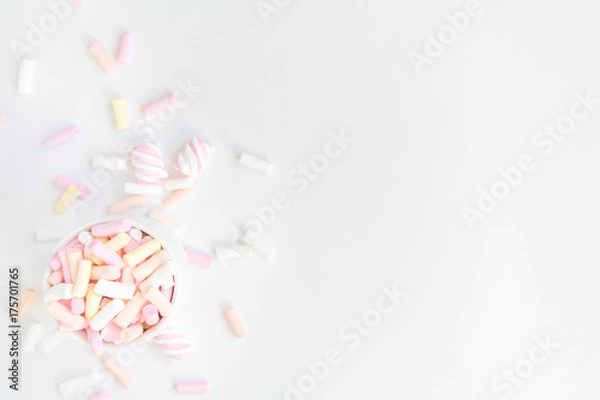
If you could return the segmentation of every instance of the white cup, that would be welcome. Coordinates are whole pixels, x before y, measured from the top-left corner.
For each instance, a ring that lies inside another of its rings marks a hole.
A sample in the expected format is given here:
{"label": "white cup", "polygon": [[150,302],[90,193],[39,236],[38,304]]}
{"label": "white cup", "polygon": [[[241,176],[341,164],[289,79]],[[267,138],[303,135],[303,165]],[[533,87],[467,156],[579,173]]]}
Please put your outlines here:
{"label": "white cup", "polygon": [[[128,344],[140,344],[149,341],[162,331],[168,324],[170,319],[176,314],[178,301],[181,296],[181,290],[184,280],[181,275],[181,265],[186,262],[187,258],[183,246],[173,232],[167,227],[158,221],[145,217],[110,217],[90,222],[73,231],[60,241],[53,252],[51,258],[55,256],[59,250],[72,240],[77,237],[80,232],[85,231],[89,231],[92,226],[106,222],[123,219],[127,219],[132,222],[132,227],[136,228],[160,241],[164,250],[170,255],[175,266],[173,295],[171,301],[173,305],[173,313],[167,317],[162,317],[158,323],[150,328],[145,330],[143,334]],[[43,290],[45,295],[50,286],[48,282],[48,278],[51,272],[50,268],[46,264],[44,273]],[[85,331],[71,332],[73,338],[83,341],[87,343]],[[105,343],[104,345],[115,346],[111,343]]]}

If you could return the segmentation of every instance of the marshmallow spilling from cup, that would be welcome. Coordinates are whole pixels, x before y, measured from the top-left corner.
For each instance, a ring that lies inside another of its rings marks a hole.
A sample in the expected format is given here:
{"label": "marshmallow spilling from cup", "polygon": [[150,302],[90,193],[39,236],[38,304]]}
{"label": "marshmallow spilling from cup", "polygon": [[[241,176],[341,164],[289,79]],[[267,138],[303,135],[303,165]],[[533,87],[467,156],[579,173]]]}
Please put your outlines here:
{"label": "marshmallow spilling from cup", "polygon": [[44,288],[44,299],[47,305],[46,311],[57,321],[59,331],[72,333],[75,337],[89,343],[94,353],[101,354],[103,346],[147,341],[162,333],[176,309],[182,284],[180,264],[185,260],[185,251],[173,234],[161,224],[149,218],[107,219],[89,223],[68,235],[57,246],[45,271]]}

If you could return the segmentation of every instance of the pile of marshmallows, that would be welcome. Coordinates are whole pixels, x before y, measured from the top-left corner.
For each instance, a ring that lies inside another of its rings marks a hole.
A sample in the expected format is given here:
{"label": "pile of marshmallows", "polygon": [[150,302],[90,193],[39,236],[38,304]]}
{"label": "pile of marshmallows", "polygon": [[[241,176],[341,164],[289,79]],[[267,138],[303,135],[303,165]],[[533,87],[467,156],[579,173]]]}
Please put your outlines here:
{"label": "pile of marshmallows", "polygon": [[[47,312],[57,320],[59,331],[84,331],[95,354],[101,355],[104,342],[118,344],[131,342],[159,323],[161,319],[170,315],[173,308],[172,302],[175,283],[174,275],[175,267],[168,252],[162,246],[160,241],[133,227],[129,220],[124,219],[93,225],[89,231],[84,231],[58,251],[48,264],[52,272],[48,278],[49,288],[45,294]],[[187,346],[182,352],[190,351]]]}

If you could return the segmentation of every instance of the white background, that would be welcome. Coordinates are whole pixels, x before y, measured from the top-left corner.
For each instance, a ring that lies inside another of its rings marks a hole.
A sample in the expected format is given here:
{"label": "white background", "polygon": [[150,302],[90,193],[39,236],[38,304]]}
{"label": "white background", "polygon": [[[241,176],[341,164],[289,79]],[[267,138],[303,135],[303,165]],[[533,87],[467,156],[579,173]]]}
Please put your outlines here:
{"label": "white background", "polygon": [[[28,21],[36,23],[48,10],[42,1],[5,1],[0,18],[0,108],[10,116],[0,129],[2,187],[0,222],[0,263],[22,266],[21,288],[41,288],[42,274],[53,244],[36,244],[33,233],[39,228],[75,226],[105,215],[107,205],[119,198],[131,172],[118,175],[73,215],[54,215],[53,207],[61,192],[52,182],[57,173],[92,179],[91,156],[116,154],[120,144],[136,142],[136,134],[114,130],[108,101],[117,95],[126,98],[133,121],[141,118],[140,106],[168,92],[177,79],[188,80],[204,90],[155,137],[170,167],[183,144],[195,133],[209,140],[217,149],[194,194],[170,212],[187,226],[182,242],[205,251],[217,244],[230,244],[232,234],[279,190],[287,194],[291,205],[265,231],[278,250],[274,260],[215,264],[210,271],[184,266],[196,290],[188,291],[176,323],[196,345],[186,360],[174,365],[155,348],[137,355],[129,370],[138,383],[127,393],[112,380],[108,387],[116,399],[171,398],[176,380],[206,378],[212,386],[206,400],[283,399],[286,381],[296,382],[306,371],[305,363],[322,359],[328,348],[339,349],[343,359],[304,399],[499,399],[489,381],[528,356],[533,336],[548,334],[562,346],[512,394],[515,399],[598,399],[597,377],[600,372],[598,306],[600,167],[599,108],[582,121],[548,157],[532,146],[531,135],[568,111],[578,91],[600,97],[600,3],[589,1],[484,1],[483,11],[444,53],[416,74],[407,58],[410,51],[422,51],[427,36],[447,24],[443,15],[465,9],[464,1],[325,1],[295,0],[270,17],[266,26],[252,1],[146,1],[90,0],[78,7],[32,52],[37,64],[34,95],[16,95],[17,62],[9,42],[24,38]],[[68,340],[45,358],[34,352],[22,355],[21,398],[58,399],[57,381],[90,371],[101,364],[84,344]],[[464,206],[476,207],[479,185],[487,188],[498,179],[497,169],[511,167],[522,153],[533,154],[538,167],[470,232],[460,210]],[[298,196],[285,182],[285,175],[323,150],[327,129],[343,129],[357,141]],[[337,334],[342,327],[374,307],[383,287],[395,283],[409,294],[354,351]],[[110,76],[103,74],[86,50],[93,38],[113,53],[124,30],[132,31],[136,40],[134,59]],[[266,156],[277,165],[273,176],[265,177],[237,166],[234,157],[241,150]],[[223,300],[236,304],[250,333],[242,341],[233,337],[221,314]],[[81,137],[59,148],[44,149],[43,138],[72,124],[80,127]],[[0,365],[9,364],[7,336],[0,340]],[[38,301],[30,316],[51,324]],[[18,398],[1,377],[0,398]]]}

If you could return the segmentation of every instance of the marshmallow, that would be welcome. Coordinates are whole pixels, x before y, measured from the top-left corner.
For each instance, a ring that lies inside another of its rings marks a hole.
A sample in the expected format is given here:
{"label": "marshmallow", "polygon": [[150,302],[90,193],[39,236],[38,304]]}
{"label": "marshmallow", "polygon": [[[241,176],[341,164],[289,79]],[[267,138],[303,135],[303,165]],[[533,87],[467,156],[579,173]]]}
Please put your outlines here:
{"label": "marshmallow", "polygon": [[274,165],[267,160],[247,153],[241,153],[238,158],[238,163],[243,166],[247,168],[251,169],[257,172],[267,175],[271,174]]}
{"label": "marshmallow", "polygon": [[127,162],[125,158],[116,156],[92,156],[92,166],[95,168],[99,168],[108,170],[113,171],[123,171],[127,170]]}
{"label": "marshmallow", "polygon": [[67,338],[67,334],[58,330],[54,330],[54,331],[39,341],[36,346],[38,353],[45,355],[47,354],[59,345],[63,340]]}
{"label": "marshmallow", "polygon": [[63,282],[64,278],[63,275],[62,270],[59,269],[52,272],[48,277],[48,283],[52,286],[56,285],[62,282]]}
{"label": "marshmallow", "polygon": [[120,334],[120,340],[124,343],[129,343],[137,338],[141,336],[144,330],[142,323],[138,322],[122,330]]}
{"label": "marshmallow", "polygon": [[145,298],[141,292],[137,292],[129,302],[125,306],[123,310],[114,318],[113,322],[121,328],[127,327],[133,320],[142,310],[145,305],[148,304],[148,300]]}
{"label": "marshmallow", "polygon": [[71,206],[75,201],[81,194],[81,191],[75,186],[71,184],[65,191],[61,197],[58,201],[55,206],[55,211],[61,214],[65,213]]}
{"label": "marshmallow", "polygon": [[181,360],[184,356],[190,352],[192,347],[190,341],[185,338],[179,330],[172,326],[168,326],[154,337],[154,342],[158,344],[163,352],[173,360]]}
{"label": "marshmallow", "polygon": [[113,215],[123,213],[135,208],[141,207],[147,203],[147,197],[144,195],[132,195],[134,196],[129,196],[116,202],[111,204],[108,209],[109,213]]}
{"label": "marshmallow", "polygon": [[109,265],[102,266],[95,266],[91,268],[91,272],[90,279],[93,280],[105,279],[110,280],[114,280],[118,279],[121,275],[121,269],[115,266]]}
{"label": "marshmallow", "polygon": [[149,142],[134,147],[131,153],[131,161],[134,168],[134,176],[141,183],[156,183],[168,176],[168,174],[164,167],[164,163],[162,160],[162,153],[159,148],[155,143]]}
{"label": "marshmallow", "polygon": [[32,289],[27,289],[20,299],[18,311],[18,318],[21,319],[25,316],[27,311],[31,305],[37,295],[37,294],[36,290]]}
{"label": "marshmallow", "polygon": [[272,257],[274,253],[274,249],[262,238],[252,231],[246,231],[241,238],[244,243],[250,246],[260,255],[264,258],[268,259]]}
{"label": "marshmallow", "polygon": [[192,188],[195,184],[194,178],[189,177],[185,177],[187,178],[183,178],[164,180],[163,183],[165,189],[169,191],[173,191],[183,189]]}
{"label": "marshmallow", "polygon": [[169,254],[163,249],[156,253],[146,261],[140,264],[132,270],[132,275],[137,281],[141,281],[145,279],[166,262],[170,259]]}
{"label": "marshmallow", "polygon": [[75,297],[82,298],[86,295],[91,277],[91,261],[82,259],[79,262],[78,272],[76,276],[75,283],[73,287],[73,296]]}
{"label": "marshmallow", "polygon": [[191,187],[191,188],[176,190],[172,192],[171,193],[168,197],[164,199],[162,204],[166,208],[172,207],[174,205],[183,199],[189,196],[193,191],[195,187]]}
{"label": "marshmallow", "polygon": [[61,131],[47,138],[45,141],[46,147],[51,148],[63,144],[73,139],[78,136],[80,132],[77,127],[72,127]]}
{"label": "marshmallow", "polygon": [[60,323],[69,328],[76,330],[83,329],[87,321],[82,316],[73,314],[69,309],[57,301],[52,301],[47,305],[46,311]]}
{"label": "marshmallow", "polygon": [[95,317],[99,310],[101,301],[102,301],[102,296],[96,293],[93,289],[95,288],[95,284],[90,284],[88,288],[86,295],[85,306],[85,319],[89,322]]}
{"label": "marshmallow", "polygon": [[116,266],[120,268],[124,266],[124,263],[120,256],[114,251],[110,249],[104,244],[97,239],[94,239],[88,246],[91,253],[107,264]]}
{"label": "marshmallow", "polygon": [[170,261],[166,261],[161,267],[157,269],[146,279],[140,283],[139,287],[142,291],[146,288],[151,286],[158,287],[164,284],[169,282],[169,279],[173,277],[175,270],[175,264]]}
{"label": "marshmallow", "polygon": [[197,265],[203,268],[207,269],[211,266],[212,259],[209,255],[205,254],[193,249],[186,247],[185,250],[187,257],[188,261]]}
{"label": "marshmallow", "polygon": [[150,286],[142,292],[144,296],[148,301],[154,305],[163,317],[167,317],[172,314],[173,305],[156,287]]}
{"label": "marshmallow", "polygon": [[162,193],[162,186],[155,184],[141,184],[129,182],[126,182],[124,186],[124,192],[127,194],[139,195],[150,196],[160,196]]}
{"label": "marshmallow", "polygon": [[123,300],[119,299],[114,299],[111,301],[97,313],[95,317],[91,320],[89,325],[92,330],[98,331],[105,327],[108,322],[113,318],[120,312],[122,311],[125,306]]}
{"label": "marshmallow", "polygon": [[132,228],[128,233],[131,238],[132,239],[137,241],[141,240],[143,236],[141,231],[140,230],[136,228]]}
{"label": "marshmallow", "polygon": [[80,243],[84,245],[88,245],[93,239],[92,235],[89,233],[91,232],[83,231],[78,234],[78,239]]}
{"label": "marshmallow", "polygon": [[70,273],[71,280],[75,283],[78,273],[79,263],[83,258],[82,251],[76,248],[72,248],[66,251],[66,257],[68,262]]}
{"label": "marshmallow", "polygon": [[159,322],[159,318],[158,311],[155,305],[150,304],[145,306],[142,310],[142,313],[144,317],[144,320],[148,325],[152,326]]}
{"label": "marshmallow", "polygon": [[77,297],[72,299],[71,300],[71,311],[76,315],[80,315],[84,313],[85,309],[85,302],[83,298]]}
{"label": "marshmallow", "polygon": [[135,284],[126,284],[118,282],[111,281],[103,279],[99,279],[96,284],[94,290],[96,293],[105,297],[116,299],[132,299],[134,295],[136,288]]}
{"label": "marshmallow", "polygon": [[60,283],[49,288],[46,292],[44,298],[45,302],[51,302],[59,300],[69,300],[73,298],[73,283]]}
{"label": "marshmallow", "polygon": [[215,248],[215,254],[218,259],[249,259],[252,254],[252,248],[248,246],[235,246],[233,247],[219,247]]}
{"label": "marshmallow", "polygon": [[18,76],[17,87],[17,92],[20,94],[31,94],[33,91],[33,86],[35,67],[35,62],[28,58],[23,58],[20,63]]}
{"label": "marshmallow", "polygon": [[103,376],[100,372],[94,372],[87,374],[81,375],[62,381],[58,386],[58,390],[61,395],[67,397],[83,391],[100,383],[103,379]]}
{"label": "marshmallow", "polygon": [[114,117],[115,128],[118,130],[128,130],[130,125],[127,105],[123,98],[115,98],[111,100],[111,104]]}
{"label": "marshmallow", "polygon": [[109,342],[116,342],[120,340],[120,334],[122,329],[118,326],[112,321],[110,321],[101,331],[101,336],[104,341]]}
{"label": "marshmallow", "polygon": [[179,382],[175,385],[175,389],[177,393],[186,394],[204,394],[208,393],[208,383],[204,381],[182,381],[184,382]]}
{"label": "marshmallow", "polygon": [[57,255],[60,261],[61,267],[62,270],[65,283],[72,283],[73,281],[71,275],[70,269],[66,255],[66,251],[58,251]]}
{"label": "marshmallow", "polygon": [[155,113],[159,111],[164,108],[174,104],[177,102],[177,96],[173,93],[171,93],[150,103],[144,106],[142,109],[143,114],[147,116]]}
{"label": "marshmallow", "polygon": [[91,347],[94,354],[98,356],[102,355],[103,349],[103,341],[100,332],[92,330],[89,326],[85,329],[86,333],[86,337]]}
{"label": "marshmallow", "polygon": [[132,251],[124,255],[123,258],[125,265],[133,267],[135,266],[148,257],[159,251],[163,247],[158,239],[153,239],[148,242],[144,244]]}
{"label": "marshmallow", "polygon": [[25,337],[23,341],[23,349],[25,352],[32,351],[34,347],[38,341],[42,330],[42,324],[36,321],[30,321]]}
{"label": "marshmallow", "polygon": [[213,146],[197,137],[193,137],[184,147],[183,151],[178,155],[177,162],[174,168],[185,175],[196,179],[198,175],[204,168],[209,158],[214,150]]}
{"label": "marshmallow", "polygon": [[239,338],[246,337],[247,331],[242,322],[237,312],[234,307],[228,307],[224,312],[227,321],[233,333]]}
{"label": "marshmallow", "polygon": [[147,215],[157,220],[167,226],[171,228],[175,233],[180,234],[183,229],[183,225],[177,221],[172,218],[167,214],[163,211],[157,208],[152,210],[152,211]]}
{"label": "marshmallow", "polygon": [[127,371],[121,367],[118,363],[114,358],[111,357],[104,360],[104,365],[106,369],[110,371],[113,375],[121,384],[125,389],[129,389],[133,384],[133,380]]}
{"label": "marshmallow", "polygon": [[131,221],[124,219],[120,220],[110,221],[92,226],[91,231],[91,235],[98,237],[98,236],[103,237],[112,236],[122,232],[128,232],[132,227]]}
{"label": "marshmallow", "polygon": [[132,52],[134,41],[133,35],[127,32],[122,34],[120,39],[120,43],[117,55],[117,59],[120,64],[126,64],[130,60]]}
{"label": "marshmallow", "polygon": [[115,70],[117,66],[116,61],[99,43],[95,42],[88,48],[90,52],[102,70],[107,74],[111,74]]}
{"label": "marshmallow", "polygon": [[61,175],[57,175],[55,178],[56,185],[66,190],[71,185],[75,186],[79,189],[81,193],[80,195],[81,199],[87,199],[91,195],[91,191],[89,188],[82,184],[67,176]]}

